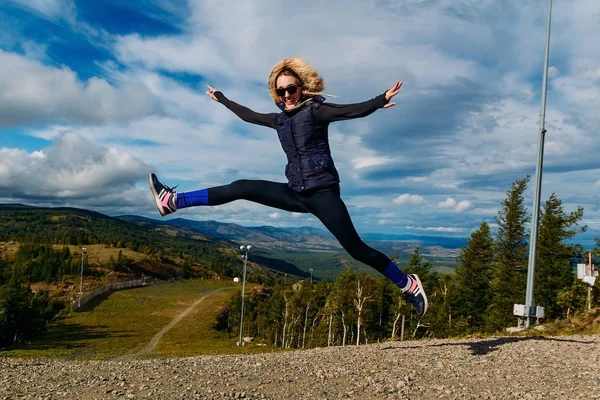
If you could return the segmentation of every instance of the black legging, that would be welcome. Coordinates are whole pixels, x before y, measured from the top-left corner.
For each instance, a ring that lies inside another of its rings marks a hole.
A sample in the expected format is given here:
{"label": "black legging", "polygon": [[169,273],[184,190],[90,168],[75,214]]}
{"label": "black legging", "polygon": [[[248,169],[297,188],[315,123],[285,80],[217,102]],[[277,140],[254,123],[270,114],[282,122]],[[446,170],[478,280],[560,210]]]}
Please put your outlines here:
{"label": "black legging", "polygon": [[362,241],[355,229],[347,209],[340,195],[339,186],[301,193],[294,192],[287,184],[260,180],[237,180],[228,185],[208,188],[208,205],[220,205],[236,200],[243,199],[290,212],[309,213],[314,214],[336,238],[342,246],[353,258],[370,266],[380,272],[384,272],[391,260],[381,252],[370,247]]}

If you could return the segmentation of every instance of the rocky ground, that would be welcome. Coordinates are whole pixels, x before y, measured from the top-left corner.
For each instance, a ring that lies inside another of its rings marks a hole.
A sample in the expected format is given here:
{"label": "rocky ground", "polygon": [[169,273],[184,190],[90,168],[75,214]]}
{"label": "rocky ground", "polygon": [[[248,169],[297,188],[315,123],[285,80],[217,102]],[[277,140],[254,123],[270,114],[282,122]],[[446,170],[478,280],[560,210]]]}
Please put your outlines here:
{"label": "rocky ground", "polygon": [[0,359],[0,399],[142,399],[146,398],[173,399],[484,399],[600,399],[600,335],[557,337],[502,337],[482,339],[414,341],[317,349],[271,354],[232,356],[206,356],[190,358],[113,361],[75,361]]}

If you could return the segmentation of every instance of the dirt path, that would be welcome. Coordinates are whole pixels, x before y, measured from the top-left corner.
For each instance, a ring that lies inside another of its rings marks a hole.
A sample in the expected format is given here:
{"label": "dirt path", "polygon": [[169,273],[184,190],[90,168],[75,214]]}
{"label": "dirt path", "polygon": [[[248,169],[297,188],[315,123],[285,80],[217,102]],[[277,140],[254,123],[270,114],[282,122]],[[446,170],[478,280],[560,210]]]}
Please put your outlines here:
{"label": "dirt path", "polygon": [[166,325],[139,351],[134,355],[142,355],[151,353],[156,347],[159,342],[164,335],[166,333],[190,313],[200,304],[207,298],[212,295],[218,292],[229,288],[219,288],[221,289],[216,289],[209,292],[196,301],[189,307],[179,314],[170,322]]}

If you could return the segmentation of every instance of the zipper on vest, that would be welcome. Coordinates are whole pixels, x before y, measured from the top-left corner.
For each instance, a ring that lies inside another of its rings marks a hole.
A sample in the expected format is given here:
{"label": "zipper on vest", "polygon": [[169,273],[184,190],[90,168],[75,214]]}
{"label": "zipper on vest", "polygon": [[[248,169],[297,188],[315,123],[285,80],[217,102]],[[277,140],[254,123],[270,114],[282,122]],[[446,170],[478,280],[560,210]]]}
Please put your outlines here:
{"label": "zipper on vest", "polygon": [[301,190],[304,190],[305,186],[304,185],[304,180],[302,174],[300,159],[300,157],[297,146],[295,141],[293,127],[292,119],[291,117],[285,121],[289,123],[289,125],[290,139],[295,151],[295,155],[297,156],[297,163],[298,167],[296,171],[298,173],[298,177],[300,181],[301,186]]}

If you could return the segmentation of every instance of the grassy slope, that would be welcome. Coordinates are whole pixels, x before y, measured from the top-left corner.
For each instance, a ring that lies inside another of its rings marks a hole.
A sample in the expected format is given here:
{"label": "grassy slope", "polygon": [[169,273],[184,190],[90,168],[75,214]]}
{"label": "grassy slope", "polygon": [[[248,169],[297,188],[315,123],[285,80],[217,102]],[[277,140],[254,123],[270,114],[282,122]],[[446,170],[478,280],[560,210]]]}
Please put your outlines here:
{"label": "grassy slope", "polygon": [[165,334],[155,350],[150,356],[188,356],[204,354],[251,352],[260,351],[273,351],[268,347],[248,346],[240,348],[235,345],[237,339],[224,337],[211,330],[219,308],[240,285],[229,281],[188,280],[169,283],[158,283],[147,287],[115,292],[92,304],[81,312],[69,314],[54,321],[50,326],[47,334],[13,349],[5,351],[1,355],[20,357],[51,357],[75,359],[106,359],[130,355],[134,355],[150,341],[154,335],[179,314],[208,292],[216,288],[228,287],[232,290],[224,290],[210,297]]}

